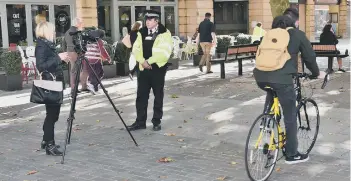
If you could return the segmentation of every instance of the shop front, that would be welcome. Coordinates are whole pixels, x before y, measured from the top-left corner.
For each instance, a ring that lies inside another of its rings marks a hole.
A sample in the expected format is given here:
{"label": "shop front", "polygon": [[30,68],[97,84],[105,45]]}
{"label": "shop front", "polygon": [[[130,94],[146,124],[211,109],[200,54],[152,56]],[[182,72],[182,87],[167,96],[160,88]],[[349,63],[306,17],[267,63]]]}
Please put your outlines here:
{"label": "shop front", "polygon": [[10,44],[15,44],[25,46],[29,45],[33,45],[35,41],[35,31],[36,23],[35,18],[39,15],[46,17],[46,20],[55,24],[56,28],[56,36],[63,36],[66,31],[68,30],[71,25],[71,21],[75,13],[75,1],[69,0],[50,0],[24,1],[26,0],[18,1],[4,1],[0,0],[0,11],[1,21],[0,46],[5,47],[9,47]]}
{"label": "shop front", "polygon": [[131,0],[127,1],[123,0],[107,0],[99,2],[98,7],[98,26],[106,30],[111,35],[114,40],[119,40],[127,34],[130,30],[132,25],[137,21],[143,21],[144,11],[147,10],[155,10],[161,13],[161,23],[165,25],[168,30],[174,35],[178,34],[178,15],[177,0]]}

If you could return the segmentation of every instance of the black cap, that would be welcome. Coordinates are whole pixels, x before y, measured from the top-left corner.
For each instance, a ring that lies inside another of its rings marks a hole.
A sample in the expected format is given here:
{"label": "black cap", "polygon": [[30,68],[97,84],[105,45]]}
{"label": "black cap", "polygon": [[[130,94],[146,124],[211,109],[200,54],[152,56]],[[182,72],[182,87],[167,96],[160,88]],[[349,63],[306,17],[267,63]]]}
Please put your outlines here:
{"label": "black cap", "polygon": [[144,18],[147,19],[153,19],[151,18],[159,19],[160,17],[160,13],[156,11],[152,10],[146,10],[144,13]]}

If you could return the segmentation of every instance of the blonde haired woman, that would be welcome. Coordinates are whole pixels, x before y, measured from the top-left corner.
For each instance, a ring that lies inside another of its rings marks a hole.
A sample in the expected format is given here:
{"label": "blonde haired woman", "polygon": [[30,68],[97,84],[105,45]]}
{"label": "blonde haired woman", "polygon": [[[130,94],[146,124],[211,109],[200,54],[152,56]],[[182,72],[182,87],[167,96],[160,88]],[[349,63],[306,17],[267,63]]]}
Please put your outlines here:
{"label": "blonde haired woman", "polygon": [[[36,62],[36,66],[40,73],[42,73],[42,80],[52,80],[50,73],[56,76],[56,81],[61,81],[64,85],[63,71],[60,65],[63,59],[65,62],[68,58],[67,53],[63,53],[57,54],[54,41],[55,39],[55,27],[52,23],[46,22],[42,22],[37,25],[36,29],[36,33],[37,41],[35,52]],[[54,134],[54,126],[59,117],[61,105],[59,104],[45,104],[46,110],[46,117],[44,121],[43,128],[44,133],[43,140],[41,144],[41,148],[46,150],[46,154],[49,155],[59,156],[63,153],[57,149],[60,147],[55,145]]]}

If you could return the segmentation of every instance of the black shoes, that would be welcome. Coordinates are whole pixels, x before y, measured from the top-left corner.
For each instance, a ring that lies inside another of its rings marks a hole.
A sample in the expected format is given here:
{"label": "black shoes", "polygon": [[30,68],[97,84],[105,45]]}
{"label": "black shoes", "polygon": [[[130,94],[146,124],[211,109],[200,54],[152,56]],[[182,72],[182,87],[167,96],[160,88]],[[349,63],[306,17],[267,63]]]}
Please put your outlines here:
{"label": "black shoes", "polygon": [[153,131],[160,131],[161,129],[161,125],[159,124],[157,125],[153,125]]}
{"label": "black shoes", "polygon": [[145,124],[141,124],[136,122],[135,123],[131,124],[133,125],[127,126],[129,130],[129,131],[133,131],[141,129],[146,129],[146,125]]}
{"label": "black shoes", "polygon": [[[45,149],[45,148],[47,144],[44,140],[41,142],[41,149]],[[60,145],[56,145],[57,148],[60,148]],[[55,145],[55,141],[53,141],[54,146]]]}
{"label": "black shoes", "polygon": [[47,155],[58,156],[62,156],[63,153],[62,152],[58,150],[57,145],[55,145],[54,141],[48,141],[45,148],[46,152]]}
{"label": "black shoes", "polygon": [[[131,125],[126,127],[130,130],[128,131],[133,131],[142,129],[146,129],[146,124],[144,124],[135,122]],[[154,119],[152,120],[153,126],[153,131],[160,131],[161,129],[161,121],[156,119]]]}
{"label": "black shoes", "polygon": [[159,119],[154,119],[153,117],[152,121],[153,125],[153,131],[160,131],[161,129],[161,120]]}
{"label": "black shoes", "polygon": [[202,73],[203,71],[203,66],[201,65],[200,64],[199,68]]}

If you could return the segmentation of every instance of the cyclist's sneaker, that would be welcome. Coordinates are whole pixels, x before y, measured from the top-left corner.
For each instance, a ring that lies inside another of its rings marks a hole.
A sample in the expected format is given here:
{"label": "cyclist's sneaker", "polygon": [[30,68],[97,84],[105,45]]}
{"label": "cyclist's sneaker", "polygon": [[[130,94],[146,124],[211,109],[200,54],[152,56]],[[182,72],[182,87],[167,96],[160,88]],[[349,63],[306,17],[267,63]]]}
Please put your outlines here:
{"label": "cyclist's sneaker", "polygon": [[344,73],[346,71],[343,69],[339,68],[337,72],[335,73]]}
{"label": "cyclist's sneaker", "polygon": [[306,154],[301,154],[299,153],[294,156],[290,157],[286,157],[286,159],[285,163],[288,164],[295,164],[305,162],[309,160],[309,156]]}

